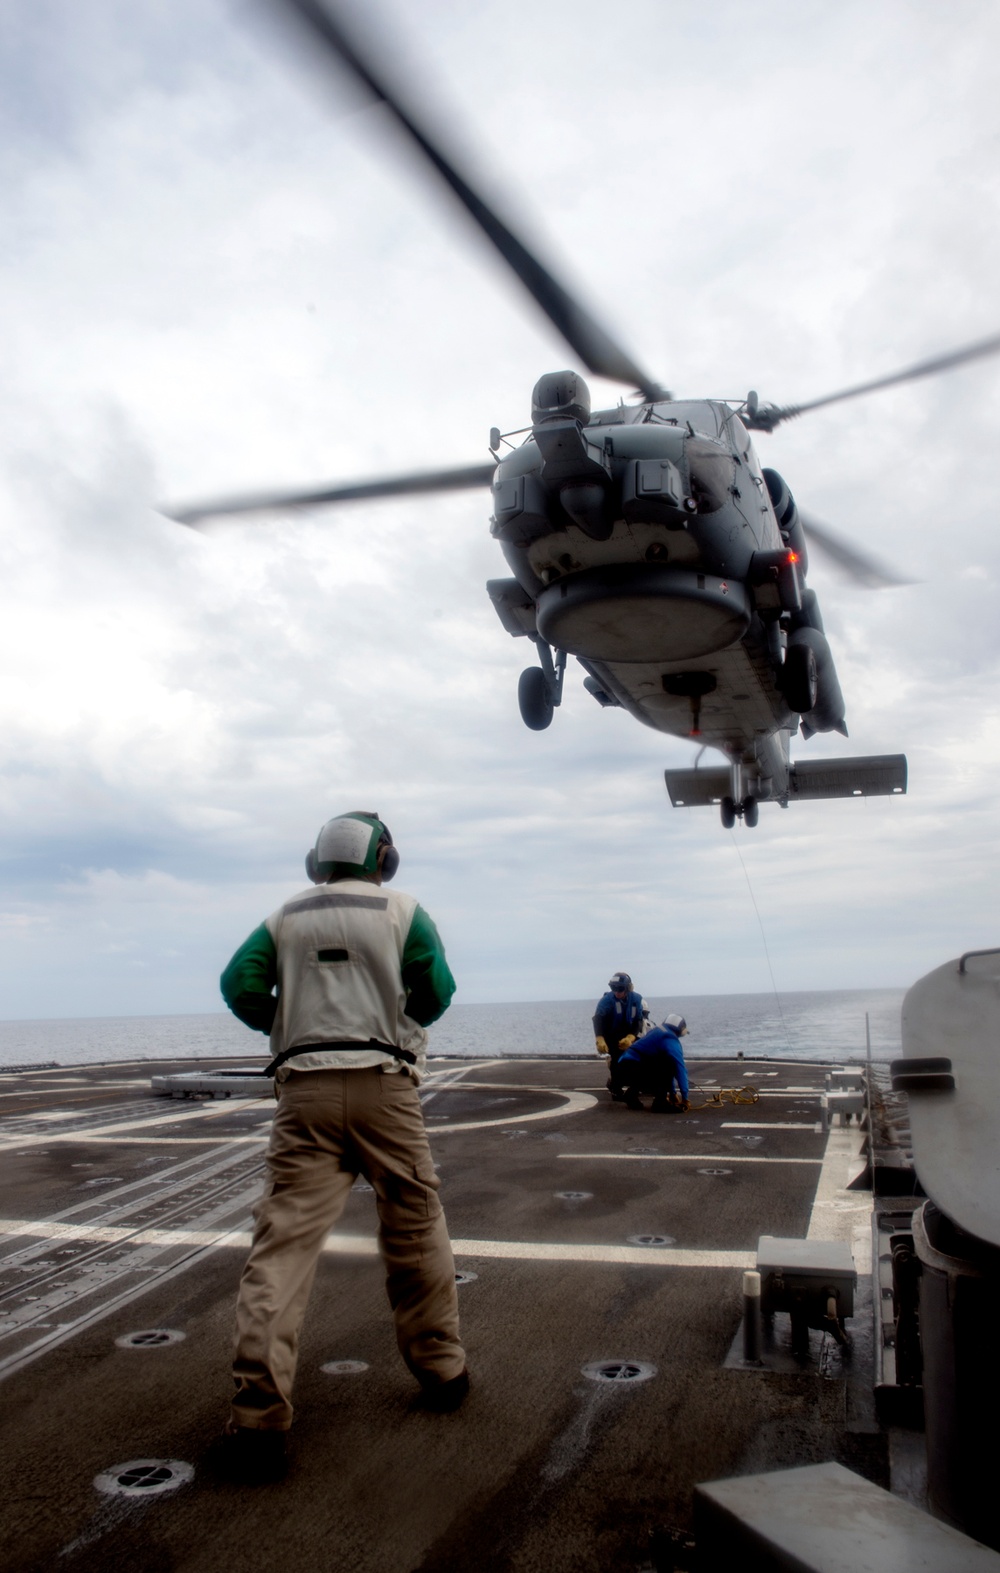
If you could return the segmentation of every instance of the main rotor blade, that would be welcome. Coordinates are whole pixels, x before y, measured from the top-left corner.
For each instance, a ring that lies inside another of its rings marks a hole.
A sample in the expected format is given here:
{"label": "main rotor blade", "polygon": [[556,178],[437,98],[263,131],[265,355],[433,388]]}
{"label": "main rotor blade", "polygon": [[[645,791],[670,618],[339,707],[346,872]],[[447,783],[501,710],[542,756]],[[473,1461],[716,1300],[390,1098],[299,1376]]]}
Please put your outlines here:
{"label": "main rotor blade", "polygon": [[480,464],[446,470],[417,473],[302,492],[270,494],[250,494],[181,508],[165,507],[161,512],[178,523],[195,528],[206,518],[268,512],[370,499],[473,489],[491,486],[495,464]]}
{"label": "main rotor blade", "polygon": [[352,38],[321,0],[282,0],[287,7],[298,14],[337,57],[391,113],[468,212],[589,371],[636,388],[649,400],[664,397],[664,390],[615,341],[580,301],[575,299],[463,177],[454,162],[418,123],[397,92],[381,77],[356,38]]}
{"label": "main rotor blade", "polygon": [[828,526],[799,511],[799,518],[810,545],[815,546],[857,583],[869,589],[892,588],[916,582],[901,575],[845,540]]}
{"label": "main rotor blade", "polygon": [[921,362],[906,369],[802,404],[786,406],[762,406],[744,421],[752,429],[771,431],[781,422],[825,406],[910,381],[947,371],[973,360],[1000,353],[1000,334]]}

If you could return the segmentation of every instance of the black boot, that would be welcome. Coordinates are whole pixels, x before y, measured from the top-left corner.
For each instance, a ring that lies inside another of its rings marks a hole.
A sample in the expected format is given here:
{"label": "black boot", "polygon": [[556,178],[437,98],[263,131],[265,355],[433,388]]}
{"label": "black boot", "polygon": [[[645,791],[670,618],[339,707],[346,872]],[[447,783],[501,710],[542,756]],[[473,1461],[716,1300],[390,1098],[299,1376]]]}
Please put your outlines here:
{"label": "black boot", "polygon": [[288,1470],[287,1432],[283,1430],[238,1427],[230,1423],[219,1441],[212,1450],[211,1463],[216,1474],[231,1483],[252,1486],[276,1483],[283,1479]]}

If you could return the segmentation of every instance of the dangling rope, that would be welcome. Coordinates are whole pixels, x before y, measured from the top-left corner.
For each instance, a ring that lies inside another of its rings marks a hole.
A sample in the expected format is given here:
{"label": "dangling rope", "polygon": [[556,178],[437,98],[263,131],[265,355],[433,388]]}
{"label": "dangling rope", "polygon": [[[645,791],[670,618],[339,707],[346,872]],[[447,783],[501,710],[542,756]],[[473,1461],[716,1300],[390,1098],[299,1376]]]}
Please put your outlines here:
{"label": "dangling rope", "polygon": [[734,834],[730,829],[731,840],[740,862],[760,929],[765,955],[784,1036],[786,1054],[791,1058],[791,1051],[788,1039],[788,1031],[774,974],[763,924],[754,894],[747,869]]}
{"label": "dangling rope", "polygon": [[[712,1108],[723,1108],[726,1104],[739,1105],[752,1105],[759,1101],[760,1094],[754,1086],[748,1085],[730,1089],[728,1088],[716,1090],[706,1097],[706,1101],[698,1104],[690,1103],[689,1107],[691,1112]],[[707,1089],[696,1087],[692,1084],[692,1091],[706,1093]]]}

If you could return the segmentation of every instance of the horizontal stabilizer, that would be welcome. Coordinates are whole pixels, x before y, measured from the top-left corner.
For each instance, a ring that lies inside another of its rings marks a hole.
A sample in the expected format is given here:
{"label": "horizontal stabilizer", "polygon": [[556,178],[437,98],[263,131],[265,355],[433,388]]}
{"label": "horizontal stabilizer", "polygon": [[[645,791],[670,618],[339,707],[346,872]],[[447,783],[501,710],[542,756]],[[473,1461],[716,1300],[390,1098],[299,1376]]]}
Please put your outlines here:
{"label": "horizontal stabilizer", "polygon": [[[907,763],[905,755],[898,754],[801,762],[790,767],[787,794],[775,793],[774,802],[904,794],[907,786]],[[731,790],[731,777],[728,767],[664,770],[664,778],[673,807],[719,805]]]}
{"label": "horizontal stabilizer", "polygon": [[907,786],[907,762],[904,754],[886,755],[811,761],[798,763],[790,768],[788,801],[903,794]]}
{"label": "horizontal stabilizer", "polygon": [[712,767],[704,769],[669,769],[664,771],[665,781],[673,806],[700,806],[720,803],[722,798],[730,792],[730,772],[728,767]]}

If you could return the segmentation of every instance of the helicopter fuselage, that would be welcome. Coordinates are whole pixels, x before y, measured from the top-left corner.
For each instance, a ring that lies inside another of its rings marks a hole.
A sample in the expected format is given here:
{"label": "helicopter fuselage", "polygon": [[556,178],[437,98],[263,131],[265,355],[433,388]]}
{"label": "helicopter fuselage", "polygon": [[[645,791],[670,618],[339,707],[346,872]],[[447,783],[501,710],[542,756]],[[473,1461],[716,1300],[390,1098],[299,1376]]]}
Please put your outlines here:
{"label": "helicopter fuselage", "polygon": [[843,703],[814,594],[805,588],[806,550],[794,503],[779,477],[762,469],[740,416],[723,402],[666,400],[594,414],[585,421],[561,414],[537,420],[528,439],[500,460],[494,480],[492,528],[515,578],[490,582],[489,591],[505,627],[536,642],[544,670],[559,683],[561,651],[575,655],[587,672],[586,687],[602,705],[619,705],[647,726],[721,750],[739,773],[739,795],[783,799],[788,791],[789,737],[796,731],[844,730]]}

